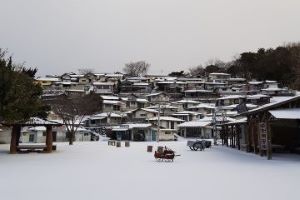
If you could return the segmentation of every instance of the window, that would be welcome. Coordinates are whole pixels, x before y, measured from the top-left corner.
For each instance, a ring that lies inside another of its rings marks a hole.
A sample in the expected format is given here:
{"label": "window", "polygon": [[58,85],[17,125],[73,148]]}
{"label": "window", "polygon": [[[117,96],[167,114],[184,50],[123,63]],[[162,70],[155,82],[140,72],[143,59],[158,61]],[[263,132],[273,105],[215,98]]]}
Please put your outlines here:
{"label": "window", "polygon": [[109,89],[109,85],[103,85],[99,87],[101,88],[99,89]]}
{"label": "window", "polygon": [[120,106],[114,105],[113,108],[114,111],[119,111],[120,110]]}
{"label": "window", "polygon": [[230,100],[229,99],[225,99],[224,102],[223,106],[224,105],[230,105]]}
{"label": "window", "polygon": [[171,129],[174,129],[174,122],[172,120],[171,125]]}
{"label": "window", "polygon": [[43,132],[43,136],[46,136],[46,132]]}
{"label": "window", "polygon": [[34,142],[34,134],[30,134],[29,137],[29,142]]}
{"label": "window", "polygon": [[90,124],[96,124],[96,120],[90,120]]}

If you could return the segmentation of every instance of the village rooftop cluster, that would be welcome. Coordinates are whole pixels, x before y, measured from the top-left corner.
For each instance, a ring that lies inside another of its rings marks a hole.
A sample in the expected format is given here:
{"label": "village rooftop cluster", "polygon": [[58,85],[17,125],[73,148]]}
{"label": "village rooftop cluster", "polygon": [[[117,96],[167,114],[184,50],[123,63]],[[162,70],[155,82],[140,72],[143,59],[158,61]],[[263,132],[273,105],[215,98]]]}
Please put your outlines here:
{"label": "village rooftop cluster", "polygon": [[[60,95],[66,94],[76,97],[93,92],[101,97],[102,112],[84,118],[77,130],[75,140],[80,141],[98,140],[101,135],[114,140],[149,141],[172,141],[177,140],[179,136],[186,138],[193,138],[214,139],[225,145],[250,152],[271,156],[271,151],[298,151],[300,146],[295,138],[299,116],[300,98],[299,93],[282,86],[277,82],[272,80],[258,81],[254,80],[248,81],[243,78],[232,77],[226,73],[211,73],[206,77],[173,77],[161,75],[146,75],[142,77],[131,77],[121,73],[108,74],[102,73],[88,73],[84,74],[66,73],[60,76],[49,75],[35,79],[43,88],[42,100],[50,101]],[[24,128],[21,138],[22,142],[45,142],[46,128],[42,126]],[[58,127],[53,129],[53,141],[66,141],[66,128]],[[48,121],[57,122],[62,121],[52,111],[48,117]],[[281,134],[288,128],[290,134]],[[5,140],[4,133],[1,140]]]}

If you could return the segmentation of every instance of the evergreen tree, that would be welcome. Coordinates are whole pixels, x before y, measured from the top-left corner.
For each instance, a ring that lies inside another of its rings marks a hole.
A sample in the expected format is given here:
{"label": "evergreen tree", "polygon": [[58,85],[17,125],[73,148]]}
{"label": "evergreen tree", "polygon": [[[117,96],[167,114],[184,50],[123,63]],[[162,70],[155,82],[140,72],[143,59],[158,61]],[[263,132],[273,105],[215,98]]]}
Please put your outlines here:
{"label": "evergreen tree", "polygon": [[36,69],[27,69],[23,66],[21,69],[17,69],[14,65],[11,57],[8,59],[5,58],[5,53],[0,49],[0,89],[0,121],[11,122],[24,121],[28,119],[33,116],[46,117],[47,113],[48,107],[43,104],[40,97],[42,93],[42,87],[34,81],[34,74],[36,73]]}

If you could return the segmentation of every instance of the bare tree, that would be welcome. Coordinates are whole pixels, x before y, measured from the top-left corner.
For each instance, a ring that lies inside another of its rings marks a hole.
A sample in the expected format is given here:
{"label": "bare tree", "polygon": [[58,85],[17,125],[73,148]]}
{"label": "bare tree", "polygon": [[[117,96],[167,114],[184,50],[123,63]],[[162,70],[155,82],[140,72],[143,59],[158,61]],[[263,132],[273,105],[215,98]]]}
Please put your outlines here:
{"label": "bare tree", "polygon": [[75,139],[75,134],[82,121],[86,116],[91,115],[99,111],[101,111],[101,105],[102,103],[101,98],[97,95],[93,93],[83,96],[79,96],[71,97],[66,95],[62,95],[58,97],[50,103],[52,109],[63,121],[63,123],[66,127],[67,131],[67,137],[69,141],[69,144],[72,145]]}
{"label": "bare tree", "polygon": [[132,62],[125,64],[125,68],[124,66],[123,70],[127,75],[132,76],[142,76],[146,74],[147,74],[147,72],[150,66],[150,64],[145,62],[146,61],[139,61],[135,62]]}
{"label": "bare tree", "polygon": [[79,70],[78,68],[78,73],[81,74],[85,75],[86,74],[90,73],[94,73],[94,69],[90,68],[80,68]]}
{"label": "bare tree", "polygon": [[189,72],[191,76],[196,77],[200,77],[205,76],[205,71],[202,65],[198,65],[198,66],[190,68],[189,71],[191,72]]}
{"label": "bare tree", "polygon": [[207,67],[208,66],[213,66],[211,65],[216,66],[220,68],[224,68],[226,65],[226,63],[221,60],[217,58],[212,58],[214,59],[210,59],[205,63]]}

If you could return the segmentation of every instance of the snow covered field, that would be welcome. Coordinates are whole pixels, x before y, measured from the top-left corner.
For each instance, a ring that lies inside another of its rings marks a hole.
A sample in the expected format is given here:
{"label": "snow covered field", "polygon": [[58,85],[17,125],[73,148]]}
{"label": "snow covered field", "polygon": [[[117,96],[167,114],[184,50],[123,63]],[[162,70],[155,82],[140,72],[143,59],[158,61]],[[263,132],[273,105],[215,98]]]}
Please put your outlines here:
{"label": "snow covered field", "polygon": [[[60,199],[76,200],[80,199],[91,200],[129,199],[134,200],[162,199],[167,200],[200,199],[231,199],[252,199],[277,200],[299,199],[300,171],[300,157],[296,156],[291,157],[275,156],[273,160],[269,161],[258,156],[220,146],[200,152],[193,152],[188,149],[185,142],[160,142],[159,145],[166,145],[174,149],[181,156],[176,158],[174,162],[156,162],[152,153],[146,153],[146,146],[150,143],[131,143],[130,148],[125,148],[123,142],[121,148],[107,146],[107,142],[92,142],[88,143],[76,143],[72,147],[65,144],[58,144],[58,151],[51,154],[44,154],[36,153],[13,155],[7,154],[9,147],[5,145],[0,145],[0,200],[7,200],[49,200]],[[158,145],[153,141],[152,145]]]}

